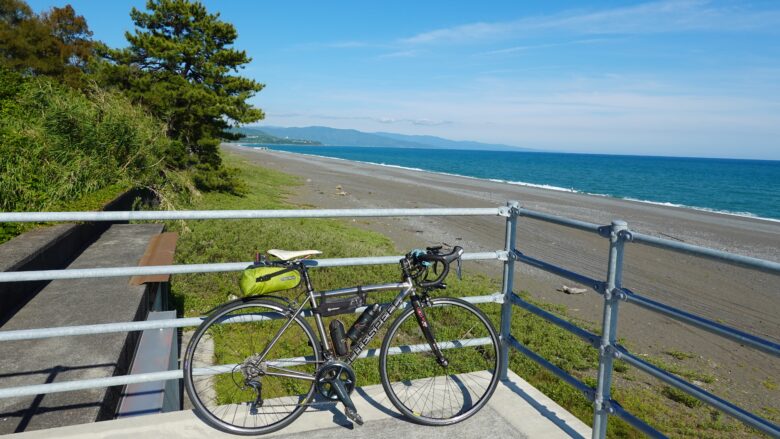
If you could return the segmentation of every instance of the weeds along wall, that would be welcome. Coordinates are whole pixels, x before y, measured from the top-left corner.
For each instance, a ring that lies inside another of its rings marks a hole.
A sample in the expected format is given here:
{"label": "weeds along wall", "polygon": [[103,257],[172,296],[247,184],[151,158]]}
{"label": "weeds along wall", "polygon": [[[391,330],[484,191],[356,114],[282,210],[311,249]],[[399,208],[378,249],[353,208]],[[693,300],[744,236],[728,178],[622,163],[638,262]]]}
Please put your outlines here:
{"label": "weeds along wall", "polygon": [[[159,187],[167,180],[163,177],[166,155],[173,146],[165,134],[165,125],[120,95],[93,86],[80,91],[43,77],[29,77],[0,68],[0,211],[36,211],[95,208],[129,187]],[[0,242],[20,232],[20,225],[0,224]]]}

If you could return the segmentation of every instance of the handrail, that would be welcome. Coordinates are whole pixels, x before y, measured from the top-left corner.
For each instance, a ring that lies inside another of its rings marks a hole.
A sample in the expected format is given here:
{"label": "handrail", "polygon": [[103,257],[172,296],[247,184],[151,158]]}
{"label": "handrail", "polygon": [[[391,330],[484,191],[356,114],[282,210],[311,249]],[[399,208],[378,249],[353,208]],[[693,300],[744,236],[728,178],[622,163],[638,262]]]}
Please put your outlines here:
{"label": "handrail", "polygon": [[[253,262],[237,262],[233,263],[191,264],[149,266],[119,267],[28,271],[0,272],[0,282],[13,282],[47,280],[72,279],[111,277],[139,276],[166,274],[181,274],[243,271]],[[305,261],[306,265],[311,268],[393,264],[398,263],[403,256],[393,256],[348,258],[315,259]],[[462,256],[464,260],[493,260],[506,258],[505,252],[499,251],[492,252],[466,253]]]}
{"label": "handrail", "polygon": [[780,358],[780,344],[753,335],[719,323],[675,308],[640,295],[628,289],[622,288],[620,298],[624,301],[635,304],[641,307],[691,325],[720,336],[726,338],[730,339],[739,343],[749,345],[754,348],[775,356]]}
{"label": "handrail", "polygon": [[[56,337],[73,336],[150,330],[155,329],[166,329],[199,326],[207,317],[191,317],[185,318],[125,322],[45,328],[0,331],[0,342],[7,341],[29,340]],[[496,293],[491,295],[473,296],[462,297],[461,299],[471,303],[503,303],[503,294]],[[362,313],[367,307],[363,306],[355,309],[354,313]],[[304,310],[304,316],[311,316],[311,310]],[[397,308],[404,309],[409,306],[406,302]]]}
{"label": "handrail", "polygon": [[527,209],[521,207],[516,210],[517,215],[521,217],[526,217],[546,222],[594,233],[601,234],[602,226],[597,224],[568,218]]}
{"label": "handrail", "polygon": [[189,211],[113,211],[91,212],[4,212],[0,213],[0,222],[51,222],[74,221],[113,221],[160,220],[250,219],[311,218],[363,217],[398,217],[421,216],[491,216],[504,215],[505,209],[498,207],[488,208],[431,208],[409,209],[326,209],[272,210],[211,210]]}
{"label": "handrail", "polygon": [[731,253],[699,246],[656,237],[640,233],[631,232],[627,238],[634,242],[656,247],[694,255],[707,258],[734,265],[758,270],[774,274],[780,274],[780,263]]}
{"label": "handrail", "polygon": [[628,412],[610,397],[612,362],[613,358],[620,359],[692,396],[697,399],[775,438],[780,438],[780,427],[770,421],[736,406],[676,376],[633,355],[616,342],[619,302],[624,301],[698,327],[721,337],[728,338],[777,357],[780,350],[780,344],[734,329],[641,296],[621,286],[624,243],[636,242],[660,248],[695,255],[773,274],[780,274],[780,263],[754,258],[650,236],[630,231],[624,221],[613,221],[611,226],[596,226],[591,224],[547,214],[531,213],[524,209],[514,209],[512,214],[521,217],[525,216],[559,225],[597,233],[610,240],[610,246],[607,280],[602,282],[544,261],[526,256],[517,249],[512,249],[509,253],[510,258],[550,273],[583,283],[603,295],[605,303],[600,342],[594,343],[594,334],[535,306],[515,295],[511,288],[504,291],[508,301],[578,336],[599,350],[599,374],[596,389],[584,390],[583,383],[527,348],[511,336],[509,345],[579,390],[585,393],[594,404],[593,439],[603,439],[606,435],[606,427],[609,416],[618,416],[650,437],[665,437],[662,433]]}
{"label": "handrail", "polygon": [[[636,243],[694,255],[774,274],[780,274],[780,263],[669,240],[631,231],[625,222],[617,221],[605,226],[521,208],[516,201],[505,206],[486,208],[277,210],[85,212],[22,212],[0,213],[0,222],[103,221],[207,219],[381,217],[400,216],[506,216],[505,246],[503,250],[465,254],[465,260],[501,260],[504,265],[504,280],[501,293],[463,298],[474,303],[502,303],[501,322],[502,345],[516,349],[582,392],[594,403],[594,419],[593,438],[604,439],[609,416],[618,416],[652,438],[665,436],[628,412],[610,397],[612,360],[618,358],[700,400],[774,437],[780,438],[780,426],[714,396],[692,384],[638,358],[616,343],[618,307],[620,302],[631,303],[779,357],[780,345],[649,299],[622,287],[623,244]],[[607,280],[598,280],[521,253],[515,246],[517,219],[523,217],[594,233],[611,240]],[[513,292],[513,265],[515,261],[582,283],[599,293],[605,302],[602,332],[600,337],[522,299]],[[511,311],[516,305],[578,336],[599,350],[599,371],[597,388],[591,388],[523,345],[510,332]],[[164,274],[202,273],[243,270],[250,262],[29,271],[0,273],[0,282]],[[203,317],[194,317],[153,321],[129,322],[9,331],[0,331],[0,341],[19,340],[193,326],[201,324]],[[180,370],[119,376],[50,384],[0,389],[0,398],[181,378]],[[310,267],[332,267],[397,263],[401,256],[322,259],[306,261]],[[360,357],[376,355],[374,351],[366,351]],[[501,364],[501,375],[505,376],[507,364]]]}
{"label": "handrail", "polygon": [[[5,388],[0,389],[0,399],[6,398],[37,395],[41,394],[54,393],[131,384],[184,378],[182,369],[174,370],[88,379]],[[463,347],[487,345],[491,342],[489,337],[471,339],[466,344],[459,340],[442,342],[438,345],[442,349],[451,349]],[[417,344],[392,347],[388,349],[388,355],[396,355],[404,353],[430,351],[430,344]],[[197,375],[205,375],[216,374],[234,369],[226,365],[221,365],[214,367],[192,371]],[[357,358],[373,358],[379,356],[379,349],[365,349]],[[282,361],[281,358],[273,361]]]}

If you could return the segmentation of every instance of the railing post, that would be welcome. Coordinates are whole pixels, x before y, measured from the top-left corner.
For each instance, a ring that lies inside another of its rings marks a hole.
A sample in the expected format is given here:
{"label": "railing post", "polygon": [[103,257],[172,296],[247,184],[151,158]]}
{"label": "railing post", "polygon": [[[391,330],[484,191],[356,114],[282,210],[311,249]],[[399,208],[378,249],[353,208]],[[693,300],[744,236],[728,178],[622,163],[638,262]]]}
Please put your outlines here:
{"label": "railing post", "polygon": [[509,351],[509,346],[508,341],[511,334],[511,323],[512,309],[513,305],[511,299],[513,291],[514,265],[514,258],[512,252],[515,248],[516,238],[517,209],[520,204],[516,201],[507,201],[508,215],[506,220],[505,243],[505,249],[507,252],[507,258],[504,263],[502,289],[503,299],[501,310],[500,330],[501,348],[503,353],[499,367],[499,375],[502,380],[507,379]]}
{"label": "railing post", "polygon": [[621,232],[628,229],[627,222],[615,219],[612,223],[609,237],[610,241],[607,280],[604,295],[604,306],[602,326],[602,336],[599,351],[599,360],[598,379],[594,402],[594,417],[592,433],[592,439],[602,439],[606,437],[608,418],[611,411],[609,404],[611,397],[611,388],[613,364],[613,354],[617,328],[619,296],[615,293],[621,286],[624,240]]}

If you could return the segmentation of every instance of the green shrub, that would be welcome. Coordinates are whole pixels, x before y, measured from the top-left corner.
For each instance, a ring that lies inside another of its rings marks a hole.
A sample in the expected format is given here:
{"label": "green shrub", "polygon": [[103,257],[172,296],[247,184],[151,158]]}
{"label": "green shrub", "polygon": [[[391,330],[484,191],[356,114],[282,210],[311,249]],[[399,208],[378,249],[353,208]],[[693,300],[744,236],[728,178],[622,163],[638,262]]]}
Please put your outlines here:
{"label": "green shrub", "polygon": [[242,195],[246,193],[247,187],[240,177],[238,170],[234,168],[229,168],[222,166],[214,167],[210,165],[203,164],[199,164],[195,166],[192,176],[196,189],[206,192],[221,192],[236,195]]}
{"label": "green shrub", "polygon": [[668,398],[674,401],[682,404],[690,408],[695,408],[701,406],[703,403],[699,400],[688,394],[682,391],[675,388],[669,386],[665,386],[662,390],[662,394]]}
{"label": "green shrub", "polygon": [[[164,126],[140,107],[133,105],[123,96],[96,88],[79,91],[43,77],[29,77],[0,69],[0,211],[44,211],[64,208],[75,202],[112,186],[120,188],[147,187],[159,192],[166,184],[165,156],[173,152],[174,145],[166,136]],[[18,232],[25,226],[4,225],[0,232],[0,241]]]}

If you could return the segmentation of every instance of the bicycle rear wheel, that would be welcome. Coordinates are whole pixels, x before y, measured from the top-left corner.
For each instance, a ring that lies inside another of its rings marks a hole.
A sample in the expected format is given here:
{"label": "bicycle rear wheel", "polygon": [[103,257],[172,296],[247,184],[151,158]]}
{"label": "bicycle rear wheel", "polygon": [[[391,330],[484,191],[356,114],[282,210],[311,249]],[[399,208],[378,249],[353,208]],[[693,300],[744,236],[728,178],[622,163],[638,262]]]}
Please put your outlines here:
{"label": "bicycle rear wheel", "polygon": [[478,308],[460,299],[448,298],[430,299],[430,306],[423,308],[429,326],[447,361],[447,365],[441,366],[430,348],[411,307],[406,310],[393,322],[383,341],[380,354],[380,377],[386,393],[391,401],[400,412],[413,421],[426,425],[447,425],[459,422],[473,415],[485,405],[495,390],[498,382],[498,369],[501,352],[499,340],[495,330],[489,320]]}
{"label": "bicycle rear wheel", "polygon": [[202,420],[216,429],[233,434],[253,435],[273,432],[285,427],[304,412],[314,393],[314,377],[320,358],[319,343],[308,323],[296,316],[269,350],[261,363],[257,355],[263,352],[278,332],[289,320],[287,310],[277,302],[264,299],[252,299],[226,305],[212,313],[193,334],[185,355],[183,368],[185,388],[196,412]]}

